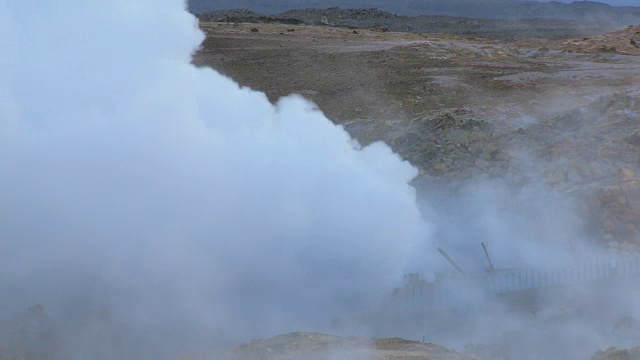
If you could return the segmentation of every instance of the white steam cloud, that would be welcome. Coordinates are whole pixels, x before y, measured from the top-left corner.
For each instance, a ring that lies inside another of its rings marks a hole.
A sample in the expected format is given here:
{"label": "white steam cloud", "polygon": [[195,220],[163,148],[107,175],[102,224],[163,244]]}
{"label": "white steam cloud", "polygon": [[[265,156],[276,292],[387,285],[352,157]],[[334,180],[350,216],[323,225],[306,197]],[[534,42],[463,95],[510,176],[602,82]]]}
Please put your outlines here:
{"label": "white steam cloud", "polygon": [[[283,98],[274,108],[263,94],[240,87],[214,71],[190,66],[190,55],[204,38],[182,0],[43,1],[39,0],[0,0],[0,210],[0,310],[6,313],[40,302],[48,311],[68,317],[106,307],[115,323],[124,323],[132,334],[148,333],[148,345],[173,349],[166,339],[175,340],[191,331],[221,331],[234,339],[297,330],[323,330],[331,319],[357,308],[363,311],[396,282],[426,230],[408,183],[417,172],[382,143],[360,148],[343,129],[332,124],[313,105],[298,97]],[[82,331],[84,347],[95,350],[91,331]],[[111,353],[107,358],[134,358]],[[149,348],[134,350],[150,356]]]}

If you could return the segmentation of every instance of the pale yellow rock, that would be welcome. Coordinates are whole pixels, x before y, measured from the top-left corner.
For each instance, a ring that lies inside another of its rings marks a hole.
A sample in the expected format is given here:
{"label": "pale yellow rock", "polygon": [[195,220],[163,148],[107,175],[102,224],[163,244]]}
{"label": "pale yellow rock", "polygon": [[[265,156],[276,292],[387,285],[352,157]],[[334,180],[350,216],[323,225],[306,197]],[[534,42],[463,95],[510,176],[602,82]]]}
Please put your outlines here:
{"label": "pale yellow rock", "polygon": [[632,181],[634,178],[635,177],[633,172],[630,170],[625,168],[621,168],[620,171],[620,181],[623,182]]}

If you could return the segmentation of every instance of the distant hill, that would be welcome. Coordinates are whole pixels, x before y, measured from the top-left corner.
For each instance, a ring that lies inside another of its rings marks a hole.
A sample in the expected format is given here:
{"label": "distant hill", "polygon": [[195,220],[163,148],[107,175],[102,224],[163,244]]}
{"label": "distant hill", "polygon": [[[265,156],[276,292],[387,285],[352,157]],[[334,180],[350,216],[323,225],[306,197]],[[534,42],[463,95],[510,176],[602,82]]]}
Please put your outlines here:
{"label": "distant hill", "polygon": [[441,15],[496,19],[531,19],[538,18],[551,19],[584,20],[615,23],[619,25],[640,24],[640,7],[614,7],[603,3],[590,1],[578,1],[568,4],[561,3],[556,1],[546,2],[506,0],[353,0],[189,0],[189,7],[190,11],[197,14],[215,10],[245,8],[266,15],[281,13],[292,9],[337,7],[346,8],[375,8],[401,15]]}

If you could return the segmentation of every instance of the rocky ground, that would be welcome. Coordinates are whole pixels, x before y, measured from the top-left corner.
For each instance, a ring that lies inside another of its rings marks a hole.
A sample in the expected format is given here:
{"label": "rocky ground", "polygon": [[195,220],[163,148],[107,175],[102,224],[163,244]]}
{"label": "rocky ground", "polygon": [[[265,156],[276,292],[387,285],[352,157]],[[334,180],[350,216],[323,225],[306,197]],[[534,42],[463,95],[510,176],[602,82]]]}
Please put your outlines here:
{"label": "rocky ground", "polygon": [[228,75],[243,85],[265,92],[272,101],[294,92],[315,101],[330,119],[343,126],[363,144],[382,140],[417,167],[421,174],[416,183],[446,184],[450,189],[471,179],[504,178],[515,187],[534,180],[576,201],[576,210],[589,226],[589,231],[599,244],[621,251],[635,251],[640,244],[637,220],[640,215],[640,124],[640,56],[640,26],[629,27],[605,34],[561,40],[532,39],[517,41],[503,41],[447,35],[382,32],[378,29],[352,29],[303,25],[201,22],[207,38],[193,61],[200,66],[210,66]]}
{"label": "rocky ground", "polygon": [[[258,339],[239,345],[225,355],[223,360],[253,360],[257,359],[272,360],[296,360],[300,359],[321,360],[329,359],[360,360],[470,360],[491,359],[476,353],[475,349],[469,348],[462,352],[458,352],[433,344],[396,338],[349,338],[317,333],[292,333],[268,339]],[[619,349],[613,347],[598,351],[591,356],[591,360],[635,360],[640,359],[640,348]]]}
{"label": "rocky ground", "polygon": [[640,55],[640,26],[633,26],[629,25],[622,29],[607,33],[575,39],[559,39],[552,41],[537,39],[530,39],[516,42],[518,46],[523,46],[530,47],[538,45],[561,51],[581,53],[615,53],[633,55]]}
{"label": "rocky ground", "polygon": [[435,360],[474,360],[473,356],[462,354],[437,345],[395,338],[381,338],[377,339],[359,338],[349,338],[317,333],[293,333],[268,339],[259,339],[240,345],[230,352],[224,360],[248,360],[263,359],[267,360],[304,359],[314,360],[335,359],[364,360],[408,360],[412,359]]}

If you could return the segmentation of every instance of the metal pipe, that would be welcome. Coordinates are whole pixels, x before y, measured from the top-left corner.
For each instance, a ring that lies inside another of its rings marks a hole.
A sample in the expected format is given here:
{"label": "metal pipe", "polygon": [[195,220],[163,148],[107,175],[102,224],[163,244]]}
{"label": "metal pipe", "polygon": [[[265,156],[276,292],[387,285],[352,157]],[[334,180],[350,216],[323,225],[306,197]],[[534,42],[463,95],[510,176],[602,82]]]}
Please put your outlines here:
{"label": "metal pipe", "polygon": [[484,243],[485,242],[481,242],[481,247],[482,245],[483,250],[488,262],[490,271],[493,272],[495,271],[495,268],[493,264],[487,249]]}
{"label": "metal pipe", "polygon": [[463,275],[465,276],[467,275],[465,271],[446,253],[446,251],[439,247],[438,249],[437,249],[446,260],[459,272]]}

